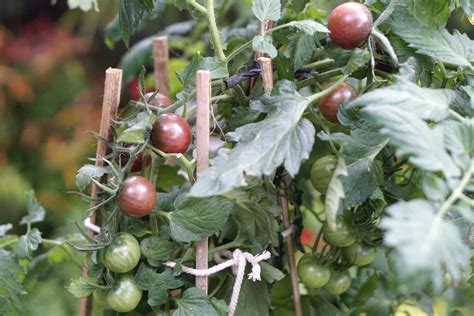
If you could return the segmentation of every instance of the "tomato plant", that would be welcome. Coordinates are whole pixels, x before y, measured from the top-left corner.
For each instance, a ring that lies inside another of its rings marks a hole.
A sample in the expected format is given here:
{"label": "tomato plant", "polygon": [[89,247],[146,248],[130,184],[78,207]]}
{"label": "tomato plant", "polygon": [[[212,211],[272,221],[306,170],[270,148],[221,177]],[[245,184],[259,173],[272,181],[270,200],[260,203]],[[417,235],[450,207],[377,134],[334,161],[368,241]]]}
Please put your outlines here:
{"label": "tomato plant", "polygon": [[[447,312],[472,310],[472,217],[474,201],[473,100],[474,69],[473,40],[458,31],[445,29],[450,16],[463,12],[471,18],[473,9],[467,1],[396,1],[380,0],[346,3],[337,7],[313,1],[254,0],[249,2],[203,0],[171,1],[122,1],[117,18],[106,32],[108,42],[118,41],[118,32],[129,49],[120,62],[125,83],[137,76],[141,89],[138,100],[122,100],[125,111],[113,122],[112,139],[104,143],[109,149],[100,166],[84,165],[75,177],[79,195],[93,205],[84,213],[97,215],[101,227],[95,235],[73,244],[76,249],[93,254],[88,276],[74,280],[68,288],[76,297],[87,297],[98,289],[107,291],[106,306],[118,312],[136,310],[138,303],[157,312],[185,314],[219,315],[226,312],[235,279],[231,269],[213,273],[207,294],[194,286],[190,275],[182,269],[194,265],[196,242],[209,238],[209,266],[217,265],[237,249],[255,255],[269,250],[273,256],[261,265],[262,281],[244,280],[235,315],[270,315],[272,310],[285,312],[300,307],[293,300],[291,277],[302,285],[300,308],[310,315],[393,315],[405,302],[412,302],[431,314],[441,301]],[[146,97],[145,72],[152,72],[152,37],[134,44],[133,34],[156,21],[175,8],[188,12],[189,21],[166,27],[170,46],[183,66],[173,72],[170,96],[176,101],[155,105]],[[214,156],[207,171],[196,172],[196,149],[192,144],[196,112],[196,72],[207,69],[211,74],[210,131],[216,142],[210,153]],[[111,268],[116,262],[103,256],[123,232],[140,242],[122,269]],[[151,165],[142,166],[140,176],[132,175],[132,163],[120,163],[120,156],[130,144],[152,158]],[[315,238],[290,254],[287,245],[288,234],[299,234],[311,216]],[[32,228],[25,237],[4,246],[12,253],[27,249],[31,253],[40,237]],[[262,83],[263,68],[254,63],[256,52],[272,59],[274,86],[270,94],[268,80]],[[302,256],[294,272],[286,259]],[[87,198],[92,183],[99,192],[96,199]],[[290,225],[283,222],[284,215],[290,217]]]}

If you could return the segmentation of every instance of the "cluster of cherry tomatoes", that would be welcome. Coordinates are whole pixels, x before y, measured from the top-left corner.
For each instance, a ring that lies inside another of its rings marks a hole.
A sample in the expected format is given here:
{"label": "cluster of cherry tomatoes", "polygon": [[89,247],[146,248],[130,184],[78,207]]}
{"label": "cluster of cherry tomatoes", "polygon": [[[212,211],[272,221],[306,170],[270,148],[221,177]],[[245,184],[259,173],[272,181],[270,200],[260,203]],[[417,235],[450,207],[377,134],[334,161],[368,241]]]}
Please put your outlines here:
{"label": "cluster of cherry tomatoes", "polygon": [[[309,289],[322,288],[335,296],[343,293],[351,286],[352,278],[348,268],[352,266],[366,266],[375,259],[375,249],[364,245],[356,241],[356,236],[354,232],[340,216],[337,220],[335,229],[324,223],[322,233],[324,240],[332,247],[341,249],[340,255],[329,263],[325,263],[323,258],[317,254],[313,253],[304,254],[298,262],[297,271],[301,282]],[[336,7],[331,13],[328,20],[328,27],[331,32],[331,39],[338,46],[345,49],[353,49],[364,43],[370,34],[373,26],[373,18],[371,13],[364,5],[353,2],[349,2]],[[321,113],[329,122],[338,123],[337,112],[342,103],[355,97],[355,90],[353,86],[344,82],[330,93],[320,98],[318,105]],[[310,179],[314,188],[323,195],[325,195],[337,164],[338,158],[334,155],[327,155],[317,160],[312,166],[310,174]],[[330,83],[322,89],[330,88],[334,83]],[[343,265],[336,263],[342,261]]]}

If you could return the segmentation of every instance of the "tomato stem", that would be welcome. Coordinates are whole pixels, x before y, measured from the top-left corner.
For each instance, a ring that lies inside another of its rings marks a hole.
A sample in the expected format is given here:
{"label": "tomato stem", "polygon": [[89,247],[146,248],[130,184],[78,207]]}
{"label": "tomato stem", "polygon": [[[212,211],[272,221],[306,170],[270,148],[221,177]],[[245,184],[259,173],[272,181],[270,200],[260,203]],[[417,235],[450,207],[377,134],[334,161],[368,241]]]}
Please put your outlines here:
{"label": "tomato stem", "polygon": [[208,12],[206,8],[200,4],[195,0],[186,0],[186,2],[199,12],[206,15],[208,14]]}
{"label": "tomato stem", "polygon": [[227,59],[222,48],[222,45],[219,36],[218,28],[217,27],[214,9],[214,1],[212,0],[206,0],[206,5],[208,22],[211,35],[211,39],[215,52],[220,61],[226,62]]}

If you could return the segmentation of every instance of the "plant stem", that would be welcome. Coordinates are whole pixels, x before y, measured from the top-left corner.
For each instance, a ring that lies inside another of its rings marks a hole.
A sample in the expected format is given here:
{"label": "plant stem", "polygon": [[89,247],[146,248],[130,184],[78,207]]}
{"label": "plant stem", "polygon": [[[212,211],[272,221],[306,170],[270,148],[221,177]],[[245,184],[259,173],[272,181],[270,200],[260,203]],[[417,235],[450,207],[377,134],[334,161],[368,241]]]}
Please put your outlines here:
{"label": "plant stem", "polygon": [[207,13],[208,13],[206,8],[200,4],[195,0],[187,0],[185,1],[195,9],[201,13],[207,15]]}
{"label": "plant stem", "polygon": [[[344,81],[348,76],[349,75],[344,75],[331,86],[328,88],[309,97],[310,101],[309,102],[309,104],[311,104],[313,103],[322,97],[332,92],[339,87],[339,85],[343,83]],[[314,77],[313,78],[309,78],[309,79],[313,79]],[[298,88],[301,88],[298,86],[297,84]],[[302,81],[298,82],[301,83],[301,82]],[[305,81],[307,80],[302,80]]]}
{"label": "plant stem", "polygon": [[450,116],[461,122],[462,122],[466,119],[464,117],[455,111],[451,109],[449,109],[449,112]]}
{"label": "plant stem", "polygon": [[471,178],[474,173],[474,161],[471,161],[471,165],[470,167],[466,172],[458,185],[452,192],[448,199],[442,204],[436,216],[440,219],[444,216],[446,212],[448,212],[450,208],[463,194],[464,189],[468,185]]}
{"label": "plant stem", "polygon": [[2,244],[0,244],[0,249],[3,248],[7,247],[15,243],[16,241],[17,243],[18,237],[16,237]]}
{"label": "plant stem", "polygon": [[328,58],[321,60],[302,66],[305,68],[316,70],[323,68],[332,64],[335,62],[334,59]]}
{"label": "plant stem", "polygon": [[221,61],[226,62],[227,59],[222,48],[222,45],[219,36],[218,28],[217,28],[214,9],[214,1],[212,0],[206,0],[207,17],[208,19],[209,27],[211,35],[211,40],[212,42],[217,56]]}
{"label": "plant stem", "polygon": [[[343,68],[337,68],[316,75],[310,78],[302,80],[296,83],[297,87],[297,89],[300,89],[306,86],[307,86],[318,83],[319,81],[343,74]],[[344,76],[344,79],[348,77],[346,76],[348,75]]]}

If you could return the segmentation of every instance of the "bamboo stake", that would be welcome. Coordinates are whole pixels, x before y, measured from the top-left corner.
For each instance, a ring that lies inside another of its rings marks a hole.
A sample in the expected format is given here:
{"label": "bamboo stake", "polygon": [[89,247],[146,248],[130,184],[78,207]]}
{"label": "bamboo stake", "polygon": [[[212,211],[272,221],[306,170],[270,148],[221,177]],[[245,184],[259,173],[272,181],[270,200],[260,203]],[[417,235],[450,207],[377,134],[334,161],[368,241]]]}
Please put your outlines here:
{"label": "bamboo stake", "polygon": [[[301,301],[297,277],[296,265],[294,255],[294,235],[292,230],[286,237],[286,239],[288,254],[288,263],[290,272],[291,282],[293,294],[295,313],[296,316],[303,316]],[[273,88],[273,80],[272,63],[270,58],[261,57],[257,60],[260,65],[263,82],[264,90],[266,93],[270,93]],[[280,190],[280,200],[283,211],[283,220],[286,231],[291,228],[291,221],[289,215],[289,208],[288,201],[286,197],[286,190],[285,183],[281,181]]]}
{"label": "bamboo stake", "polygon": [[[210,86],[211,75],[209,71],[201,70],[196,73],[196,104],[197,108],[196,117],[196,137],[197,159],[197,178],[205,170],[209,167],[209,112],[211,93],[211,84]],[[206,237],[197,242],[196,243],[196,269],[208,269],[208,238]],[[208,291],[208,277],[196,277],[196,287],[200,288],[206,295]]]}
{"label": "bamboo stake", "polygon": [[[110,68],[105,71],[105,84],[100,127],[100,131],[99,133],[101,137],[110,141],[111,136],[110,129],[111,121],[116,118],[119,106],[122,80],[122,70],[118,69]],[[80,302],[79,315],[82,316],[87,316],[91,315],[92,307],[92,297],[90,296],[86,298],[82,298]],[[107,154],[107,145],[103,142],[98,142],[96,154],[96,166],[103,166],[103,161],[100,159]],[[95,184],[93,184],[91,194],[92,199],[95,200],[97,196],[98,190]],[[86,261],[83,266],[83,276],[87,278],[88,269]],[[90,217],[92,225],[96,223],[96,214],[95,213]],[[89,230],[89,236],[93,237],[94,233]],[[92,202],[90,207],[94,206],[94,202]]]}
{"label": "bamboo stake", "polygon": [[153,39],[153,54],[154,68],[155,82],[155,86],[158,91],[168,97],[170,93],[169,64],[168,36],[161,36]]}

